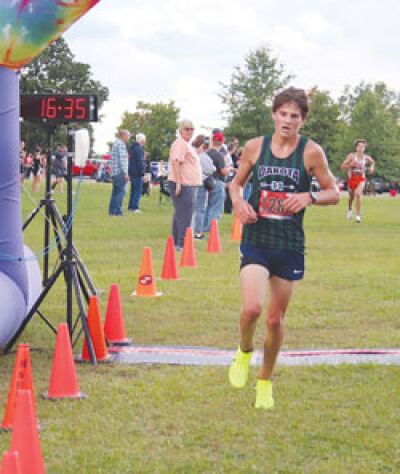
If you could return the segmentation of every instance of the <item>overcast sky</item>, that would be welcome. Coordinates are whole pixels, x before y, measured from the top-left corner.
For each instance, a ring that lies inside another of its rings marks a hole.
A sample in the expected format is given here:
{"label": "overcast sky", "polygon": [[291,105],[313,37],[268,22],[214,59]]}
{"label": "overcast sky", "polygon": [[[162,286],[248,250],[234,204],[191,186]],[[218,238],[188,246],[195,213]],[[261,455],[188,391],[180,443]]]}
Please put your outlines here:
{"label": "overcast sky", "polygon": [[197,128],[223,126],[222,107],[218,94],[221,90],[220,82],[229,83],[234,66],[243,64],[245,55],[251,50],[263,45],[269,46],[287,72],[296,75],[291,84],[307,89],[314,85],[329,91],[336,98],[347,84],[354,86],[363,81],[371,82],[384,81],[390,88],[400,91],[400,37],[398,25],[400,14],[400,2],[395,0],[288,0],[280,2],[269,0],[153,0],[139,2],[134,0],[101,0],[97,6],[66,32],[65,37],[77,60],[90,64],[95,78],[110,89],[109,101],[102,107],[103,121],[95,126],[95,151],[107,152],[107,142],[112,141],[124,111],[134,112],[138,100],[153,102],[174,100],[181,111],[181,117],[192,118]]}

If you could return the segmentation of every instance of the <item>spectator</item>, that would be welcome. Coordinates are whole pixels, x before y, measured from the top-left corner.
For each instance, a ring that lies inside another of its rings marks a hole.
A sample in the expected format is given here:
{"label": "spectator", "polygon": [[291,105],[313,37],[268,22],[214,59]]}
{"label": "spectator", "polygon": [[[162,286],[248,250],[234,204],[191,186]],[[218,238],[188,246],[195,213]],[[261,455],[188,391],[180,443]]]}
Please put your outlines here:
{"label": "spectator", "polygon": [[106,179],[106,167],[104,163],[102,162],[101,162],[97,170],[96,177],[96,181],[100,182],[104,182]]}
{"label": "spectator", "polygon": [[163,160],[160,160],[158,164],[157,178],[160,179],[165,178],[166,175],[165,164]]}
{"label": "spectator", "polygon": [[[227,147],[224,142],[223,142],[220,147],[218,151],[219,151],[224,157],[227,152]],[[212,131],[212,136],[213,136],[218,133],[221,133],[223,136],[223,132],[222,130],[218,128],[214,128]],[[224,139],[225,141],[225,138]]]}
{"label": "spectator", "polygon": [[128,154],[126,144],[130,136],[130,132],[126,130],[121,130],[119,137],[114,143],[112,147],[111,158],[111,168],[112,188],[112,192],[109,205],[109,216],[123,216],[122,208],[123,200],[126,190],[126,184],[129,180],[128,169]]}
{"label": "spectator", "polygon": [[190,143],[194,130],[193,123],[189,120],[183,120],[179,122],[179,136],[172,145],[170,150],[169,165],[169,174],[168,174],[170,194],[172,198],[174,209],[172,232],[176,250],[181,251],[183,246],[186,228],[190,226],[194,211],[197,191],[202,182],[201,179],[201,170],[199,157],[193,148]]}
{"label": "spectator", "polygon": [[220,132],[218,132],[213,135],[211,149],[207,152],[216,168],[216,170],[213,175],[216,181],[216,185],[214,189],[210,191],[209,195],[204,224],[204,231],[209,232],[212,220],[214,219],[219,220],[223,214],[225,197],[225,177],[229,172],[229,168],[226,167],[223,155],[219,152],[224,142],[224,135]]}
{"label": "spectator", "polygon": [[208,195],[208,191],[204,185],[204,180],[213,174],[217,170],[210,156],[206,153],[209,143],[203,135],[198,135],[192,143],[193,146],[199,156],[202,173],[202,183],[199,187],[197,193],[195,208],[194,230],[196,239],[204,239],[203,229]]}
{"label": "spectator", "polygon": [[143,133],[138,133],[136,136],[136,140],[133,144],[130,151],[128,171],[131,183],[130,197],[129,201],[128,210],[138,213],[142,212],[139,208],[140,199],[142,194],[144,171],[145,171],[144,146],[146,138]]}
{"label": "spectator", "polygon": [[43,165],[42,152],[40,147],[37,147],[33,159],[32,171],[33,175],[32,190],[34,192],[39,192],[40,187],[41,175]]}
{"label": "spectator", "polygon": [[32,170],[33,162],[33,157],[31,153],[27,153],[26,155],[25,153],[25,163],[24,161],[25,169],[25,179],[29,179]]}
{"label": "spectator", "polygon": [[20,175],[20,179],[21,185],[22,185],[25,176],[24,172],[25,160],[26,151],[25,150],[25,142],[21,140],[20,145],[19,159]]}
{"label": "spectator", "polygon": [[145,195],[150,196],[151,194],[152,177],[151,168],[151,164],[147,153],[145,151],[144,168],[144,173],[143,182],[142,195]]}
{"label": "spectator", "polygon": [[236,169],[239,167],[237,161],[238,161],[239,143],[238,139],[236,137],[232,138],[228,144],[228,150],[231,143],[233,145],[231,153],[231,155],[233,163],[233,167]]}
{"label": "spectator", "polygon": [[232,213],[232,203],[230,198],[229,189],[230,183],[233,179],[236,173],[236,168],[234,167],[233,156],[237,148],[237,144],[231,140],[227,146],[227,152],[224,157],[225,164],[229,171],[226,177],[226,182],[225,187],[226,193],[225,191],[224,213]]}
{"label": "spectator", "polygon": [[60,145],[56,150],[54,160],[52,164],[52,169],[56,179],[52,184],[51,188],[54,190],[59,183],[59,188],[60,192],[63,192],[63,181],[65,177],[66,173],[67,148],[65,145],[64,145]]}

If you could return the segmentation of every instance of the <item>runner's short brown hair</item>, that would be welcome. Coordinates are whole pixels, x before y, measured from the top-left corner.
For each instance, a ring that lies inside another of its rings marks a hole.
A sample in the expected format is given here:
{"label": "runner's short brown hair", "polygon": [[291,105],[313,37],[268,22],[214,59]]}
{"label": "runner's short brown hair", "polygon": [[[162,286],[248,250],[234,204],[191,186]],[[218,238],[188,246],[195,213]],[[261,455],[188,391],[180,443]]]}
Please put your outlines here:
{"label": "runner's short brown hair", "polygon": [[309,111],[309,107],[308,98],[306,93],[304,89],[297,89],[293,87],[289,87],[278,94],[274,99],[272,109],[274,113],[281,107],[285,104],[290,103],[295,103],[299,108],[301,112],[302,118],[305,119]]}
{"label": "runner's short brown hair", "polygon": [[355,147],[357,147],[358,143],[364,143],[365,145],[366,146],[367,146],[367,142],[366,139],[357,139],[356,141],[355,139],[354,146]]}

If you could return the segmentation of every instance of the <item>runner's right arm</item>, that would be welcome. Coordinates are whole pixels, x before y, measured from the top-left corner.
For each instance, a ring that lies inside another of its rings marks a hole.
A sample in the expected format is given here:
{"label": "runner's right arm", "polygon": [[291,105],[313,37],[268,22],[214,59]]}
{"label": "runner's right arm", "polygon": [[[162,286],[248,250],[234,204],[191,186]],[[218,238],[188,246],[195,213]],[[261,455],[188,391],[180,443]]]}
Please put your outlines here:
{"label": "runner's right arm", "polygon": [[349,154],[344,161],[341,166],[342,171],[343,170],[346,170],[352,167],[351,166],[351,165],[354,159],[354,155],[353,154]]}
{"label": "runner's right arm", "polygon": [[257,215],[252,206],[242,197],[243,193],[243,189],[251,173],[259,155],[262,142],[262,138],[258,137],[247,142],[243,150],[239,168],[235,176],[230,185],[229,190],[234,211],[237,216],[243,225],[256,222],[257,220]]}

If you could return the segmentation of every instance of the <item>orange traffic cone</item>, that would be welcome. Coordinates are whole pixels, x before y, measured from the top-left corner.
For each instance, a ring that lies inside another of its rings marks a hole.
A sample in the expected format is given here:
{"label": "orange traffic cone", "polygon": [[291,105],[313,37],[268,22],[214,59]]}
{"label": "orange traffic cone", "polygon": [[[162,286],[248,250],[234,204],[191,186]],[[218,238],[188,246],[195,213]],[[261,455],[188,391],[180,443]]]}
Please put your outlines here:
{"label": "orange traffic cone", "polygon": [[221,251],[220,236],[219,238],[218,224],[216,219],[213,219],[211,223],[210,233],[209,236],[207,250],[208,253],[220,253]]}
{"label": "orange traffic cone", "polygon": [[196,261],[194,245],[192,229],[190,226],[186,230],[183,249],[182,250],[180,265],[182,267],[186,266],[191,267],[196,267]]}
{"label": "orange traffic cone", "polygon": [[37,474],[41,474],[45,473],[45,469],[41,450],[36,419],[33,407],[32,391],[24,389],[17,389],[15,417],[11,440],[10,450],[14,451],[18,451],[20,457],[21,471],[24,473]]}
{"label": "orange traffic cone", "polygon": [[231,241],[240,242],[241,242],[242,233],[242,229],[243,227],[241,223],[239,218],[238,218],[235,213],[232,229],[231,236]]}
{"label": "orange traffic cone", "polygon": [[47,393],[42,393],[42,396],[47,399],[78,398],[86,398],[86,395],[80,391],[78,384],[77,376],[72,351],[72,347],[67,323],[60,323],[58,328],[51,375],[49,389]]}
{"label": "orange traffic cone", "polygon": [[[88,311],[88,323],[89,331],[93,346],[96,358],[98,362],[109,362],[113,359],[111,355],[109,355],[105,340],[102,324],[98,299],[96,295],[90,296]],[[90,357],[86,337],[85,338],[81,358],[79,361],[90,361]]]}
{"label": "orange traffic cone", "polygon": [[136,290],[130,295],[135,296],[148,297],[161,296],[163,292],[157,292],[153,269],[152,256],[152,252],[150,247],[144,247],[141,266],[139,277],[137,283]]}
{"label": "orange traffic cone", "polygon": [[16,360],[10,386],[7,404],[3,420],[1,426],[2,430],[11,430],[13,427],[13,422],[16,403],[16,395],[17,389],[27,389],[32,391],[32,400],[35,417],[36,415],[35,401],[34,397],[31,362],[28,344],[19,344],[17,351]]}
{"label": "orange traffic cone", "polygon": [[0,469],[1,474],[22,474],[20,458],[18,451],[12,451],[10,450],[3,453],[2,464],[1,471]]}
{"label": "orange traffic cone", "polygon": [[107,339],[111,344],[118,346],[126,346],[131,344],[132,339],[126,337],[125,328],[122,305],[121,304],[119,286],[118,284],[112,284],[110,290],[104,328],[104,332]]}
{"label": "orange traffic cone", "polygon": [[161,278],[167,280],[176,280],[179,278],[177,268],[176,258],[174,246],[174,240],[172,236],[168,236],[164,257],[163,267],[162,269]]}

